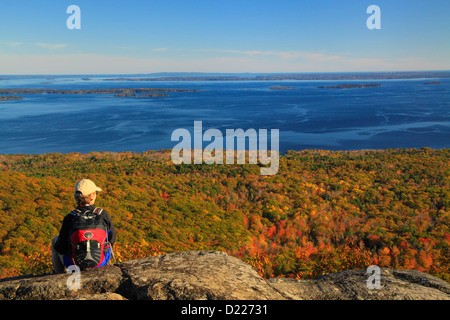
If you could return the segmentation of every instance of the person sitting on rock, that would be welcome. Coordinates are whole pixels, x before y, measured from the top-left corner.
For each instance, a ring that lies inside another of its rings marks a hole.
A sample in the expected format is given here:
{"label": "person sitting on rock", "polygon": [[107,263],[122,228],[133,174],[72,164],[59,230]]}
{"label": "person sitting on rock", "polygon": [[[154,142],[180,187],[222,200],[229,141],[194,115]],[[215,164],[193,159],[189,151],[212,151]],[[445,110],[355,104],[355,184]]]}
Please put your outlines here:
{"label": "person sitting on rock", "polygon": [[76,209],[72,211],[64,217],[59,235],[54,238],[51,245],[52,251],[52,263],[56,273],[64,273],[70,265],[76,265],[82,270],[95,268],[103,266],[109,263],[112,252],[112,246],[115,242],[116,238],[116,232],[113,224],[107,211],[94,206],[97,194],[101,189],[96,186],[94,182],[88,179],[82,179],[76,184],[74,196],[77,204]]}

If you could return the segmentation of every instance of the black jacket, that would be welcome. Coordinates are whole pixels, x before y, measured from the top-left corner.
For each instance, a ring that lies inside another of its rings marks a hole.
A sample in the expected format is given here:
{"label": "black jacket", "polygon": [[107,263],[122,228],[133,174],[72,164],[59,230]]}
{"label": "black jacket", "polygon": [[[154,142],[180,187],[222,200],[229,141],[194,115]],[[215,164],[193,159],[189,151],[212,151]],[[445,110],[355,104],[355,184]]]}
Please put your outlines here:
{"label": "black jacket", "polygon": [[[57,252],[61,254],[70,254],[71,249],[69,243],[70,231],[74,215],[68,213],[64,218],[59,235],[54,247]],[[115,243],[116,237],[116,231],[107,211],[105,209],[100,213],[107,226],[109,231],[108,240],[112,245]],[[94,206],[87,206],[83,207],[79,207],[76,209],[84,210],[88,209],[93,210],[97,207]]]}

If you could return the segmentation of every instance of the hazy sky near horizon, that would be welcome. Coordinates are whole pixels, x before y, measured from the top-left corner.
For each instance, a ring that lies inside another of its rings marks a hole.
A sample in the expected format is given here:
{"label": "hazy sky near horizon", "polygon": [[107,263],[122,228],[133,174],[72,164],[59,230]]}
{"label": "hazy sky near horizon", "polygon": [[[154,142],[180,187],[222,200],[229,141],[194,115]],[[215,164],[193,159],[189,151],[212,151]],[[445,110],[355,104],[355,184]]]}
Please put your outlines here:
{"label": "hazy sky near horizon", "polygon": [[[288,0],[154,0],[147,1],[59,0],[26,1],[22,0],[1,0],[0,5],[0,74],[99,74],[171,72],[326,72],[373,71],[450,70],[450,0],[318,0],[314,1]],[[81,10],[81,30],[69,30],[65,24],[70,15],[66,11],[69,5],[78,5]],[[381,10],[381,29],[369,30],[365,24],[370,15],[366,11],[370,5],[378,5]]]}

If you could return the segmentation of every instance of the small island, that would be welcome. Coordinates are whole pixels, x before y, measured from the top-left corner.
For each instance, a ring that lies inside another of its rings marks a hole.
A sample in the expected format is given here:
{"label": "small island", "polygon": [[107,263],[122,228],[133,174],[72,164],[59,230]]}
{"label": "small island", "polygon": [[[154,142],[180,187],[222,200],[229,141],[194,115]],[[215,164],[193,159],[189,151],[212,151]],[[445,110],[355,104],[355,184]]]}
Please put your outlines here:
{"label": "small island", "polygon": [[285,87],[277,85],[278,86],[273,86],[269,88],[272,90],[292,90],[297,88],[295,87]]}
{"label": "small island", "polygon": [[23,99],[21,96],[12,96],[13,95],[42,94],[113,94],[113,97],[127,98],[129,97],[140,98],[169,97],[168,93],[179,92],[201,92],[201,90],[191,89],[181,89],[159,88],[124,88],[102,89],[86,89],[80,90],[72,89],[74,90],[66,89],[33,89],[29,88],[9,89],[0,89],[0,94],[7,94],[11,96],[0,96],[0,101]]}
{"label": "small island", "polygon": [[114,97],[135,97],[139,98],[150,97],[167,97],[170,95],[166,94],[155,93],[153,94],[145,94],[137,95],[134,93],[123,93],[119,94],[115,94]]}
{"label": "small island", "polygon": [[364,83],[360,84],[344,84],[329,86],[320,86],[317,88],[324,88],[339,89],[343,89],[362,88],[378,87],[382,87],[382,85],[381,84],[373,83]]}
{"label": "small island", "polygon": [[18,100],[23,99],[23,97],[19,96],[0,96],[0,101]]}
{"label": "small island", "polygon": [[86,89],[82,90],[56,89],[0,89],[0,94],[134,94],[138,93],[142,94],[147,93],[160,93],[183,92],[199,92],[202,90],[188,89],[178,89],[156,88],[114,88],[112,89]]}

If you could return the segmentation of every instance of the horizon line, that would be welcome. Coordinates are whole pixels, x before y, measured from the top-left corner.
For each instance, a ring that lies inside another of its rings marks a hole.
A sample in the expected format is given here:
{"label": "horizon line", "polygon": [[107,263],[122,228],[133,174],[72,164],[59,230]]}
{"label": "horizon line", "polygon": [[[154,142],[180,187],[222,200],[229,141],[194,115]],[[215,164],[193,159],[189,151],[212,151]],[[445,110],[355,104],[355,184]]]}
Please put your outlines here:
{"label": "horizon line", "polygon": [[365,74],[400,73],[425,73],[429,72],[433,73],[446,72],[450,72],[450,69],[441,69],[437,70],[401,70],[391,71],[387,70],[383,71],[324,71],[302,72],[208,72],[186,71],[179,71],[181,72],[173,71],[167,72],[163,71],[159,72],[137,73],[60,73],[56,74],[52,73],[22,73],[8,74],[10,73],[0,74],[0,78],[6,76],[75,76],[101,76],[138,75],[175,74],[194,74],[205,75],[209,74],[220,75],[238,75],[242,74],[255,75],[284,75],[329,74],[362,74],[367,73]]}

